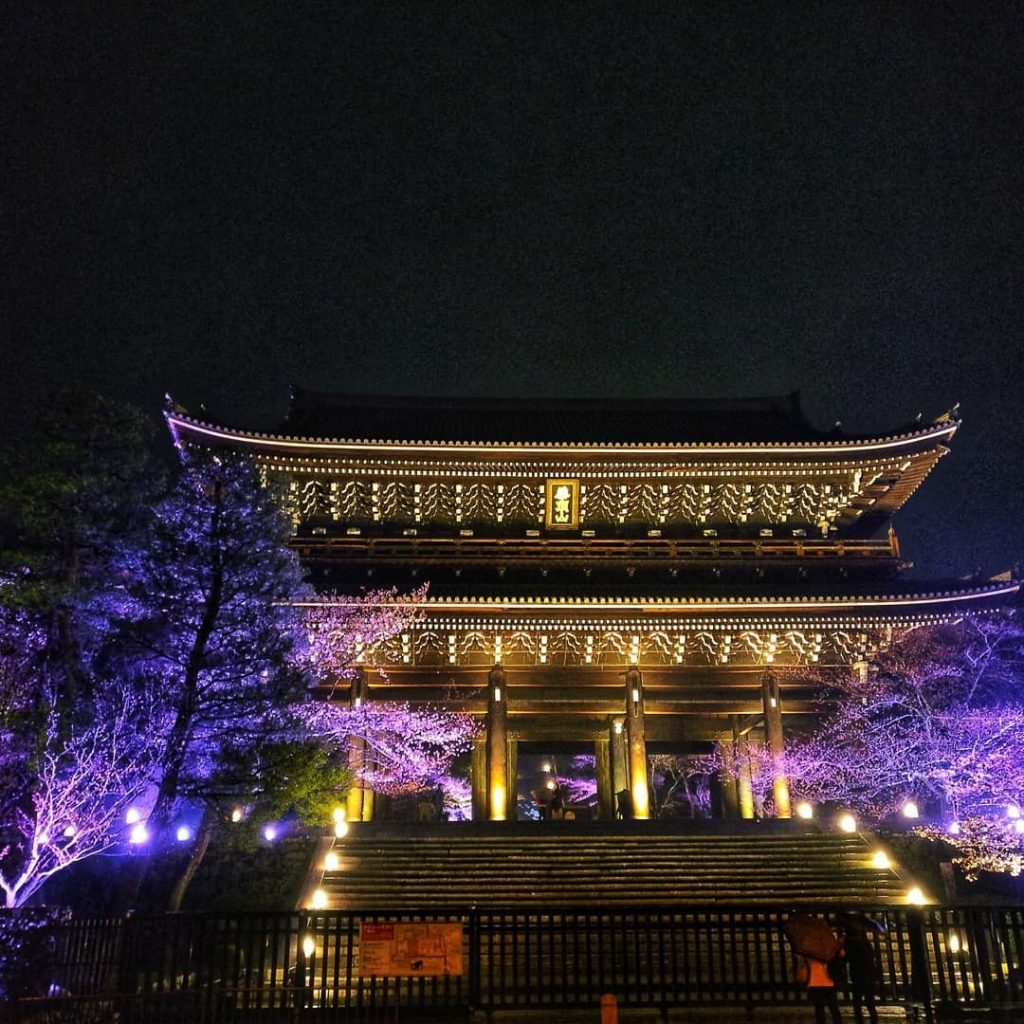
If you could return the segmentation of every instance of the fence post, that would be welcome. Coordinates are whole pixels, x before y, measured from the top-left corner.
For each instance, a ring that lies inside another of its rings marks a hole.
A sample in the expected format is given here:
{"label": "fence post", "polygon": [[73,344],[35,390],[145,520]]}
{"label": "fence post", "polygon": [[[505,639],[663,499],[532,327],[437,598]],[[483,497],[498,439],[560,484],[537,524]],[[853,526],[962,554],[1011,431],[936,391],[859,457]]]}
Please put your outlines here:
{"label": "fence post", "polygon": [[481,963],[480,934],[479,915],[477,909],[474,907],[470,909],[468,921],[469,941],[468,957],[469,961],[469,984],[468,999],[470,1012],[476,1010],[480,1002],[480,983]]}
{"label": "fence post", "polygon": [[138,937],[135,917],[130,913],[124,916],[118,921],[117,934],[120,941],[116,979],[116,994],[134,994],[137,987],[137,953]]}
{"label": "fence post", "polygon": [[907,923],[911,962],[911,988],[915,1001],[923,1003],[926,1021],[932,1024],[933,1015],[931,972],[926,942],[923,912],[919,909],[908,909],[907,914]]}

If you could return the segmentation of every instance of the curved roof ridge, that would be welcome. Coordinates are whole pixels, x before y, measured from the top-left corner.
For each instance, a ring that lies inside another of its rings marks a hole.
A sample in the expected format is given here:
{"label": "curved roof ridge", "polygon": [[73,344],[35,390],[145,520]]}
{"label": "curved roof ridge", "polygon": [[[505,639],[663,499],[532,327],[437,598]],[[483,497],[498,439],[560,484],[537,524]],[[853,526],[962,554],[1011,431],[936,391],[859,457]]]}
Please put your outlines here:
{"label": "curved roof ridge", "polygon": [[179,426],[192,429],[226,441],[235,440],[300,447],[366,446],[385,445],[414,449],[441,446],[460,449],[521,447],[549,449],[656,450],[754,451],[776,449],[795,450],[819,448],[838,449],[853,448],[914,440],[942,434],[952,437],[959,425],[959,417],[947,412],[931,422],[920,421],[893,431],[866,435],[818,434],[809,437],[730,440],[567,440],[518,437],[510,436],[498,439],[476,438],[446,438],[441,431],[432,436],[413,437],[398,431],[333,433],[326,431],[290,432],[287,419],[277,431],[257,431],[240,428],[193,416],[169,404],[164,416],[177,441]]}

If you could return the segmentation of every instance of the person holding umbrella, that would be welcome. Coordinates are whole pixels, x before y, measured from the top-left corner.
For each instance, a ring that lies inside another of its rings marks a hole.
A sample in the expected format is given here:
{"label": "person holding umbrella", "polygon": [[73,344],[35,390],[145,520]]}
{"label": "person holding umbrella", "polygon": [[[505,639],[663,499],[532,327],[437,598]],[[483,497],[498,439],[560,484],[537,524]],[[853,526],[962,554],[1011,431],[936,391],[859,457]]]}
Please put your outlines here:
{"label": "person holding umbrella", "polygon": [[849,981],[855,1021],[859,1024],[863,1024],[863,1011],[866,1007],[870,1024],[878,1024],[878,1015],[875,1003],[875,995],[878,979],[875,946],[869,936],[870,931],[877,933],[884,927],[877,921],[864,915],[844,914],[841,919],[845,937],[844,948],[849,969]]}
{"label": "person holding umbrella", "polygon": [[825,1024],[825,1010],[827,1006],[833,1024],[842,1024],[834,982],[829,965],[843,957],[843,944],[823,918],[805,914],[798,914],[790,918],[783,927],[797,958],[796,979],[806,985],[810,1001],[814,1007],[816,1024]]}

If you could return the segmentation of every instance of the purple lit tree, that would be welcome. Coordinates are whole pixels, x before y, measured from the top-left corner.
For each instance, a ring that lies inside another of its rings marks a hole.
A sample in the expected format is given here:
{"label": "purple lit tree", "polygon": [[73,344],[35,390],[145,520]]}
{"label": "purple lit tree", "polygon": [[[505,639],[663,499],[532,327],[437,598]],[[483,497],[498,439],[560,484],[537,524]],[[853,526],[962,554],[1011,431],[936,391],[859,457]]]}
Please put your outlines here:
{"label": "purple lit tree", "polygon": [[71,700],[64,686],[64,674],[50,665],[47,631],[37,615],[0,607],[0,891],[8,908],[22,906],[49,878],[73,864],[110,848],[125,838],[125,811],[147,785],[154,765],[151,694],[122,679],[90,677],[88,699]]}
{"label": "purple lit tree", "polygon": [[0,800],[0,888],[8,908],[22,906],[51,876],[86,858],[108,850],[128,838],[125,817],[130,804],[148,787],[156,752],[148,726],[150,705],[135,694],[110,694],[111,704],[94,704],[94,720],[83,724],[68,724],[65,717],[53,709],[46,715],[43,732],[21,774],[22,785],[6,790]]}
{"label": "purple lit tree", "polygon": [[150,823],[156,834],[167,829],[182,791],[196,792],[217,768],[220,749],[260,738],[277,728],[280,712],[303,696],[307,683],[301,670],[303,625],[297,603],[310,597],[295,555],[286,547],[292,526],[260,484],[256,470],[244,461],[186,452],[177,482],[167,498],[155,506],[144,543],[125,546],[118,566],[123,584],[108,602],[120,626],[119,667],[150,679],[162,698],[161,753]]}
{"label": "purple lit tree", "polygon": [[711,807],[710,779],[716,767],[714,756],[695,754],[653,754],[648,757],[652,817],[661,819],[675,817],[705,817],[710,815]]}
{"label": "purple lit tree", "polygon": [[914,629],[878,655],[866,681],[845,670],[825,670],[816,679],[824,685],[828,711],[819,728],[803,738],[793,737],[787,740],[786,766],[793,792],[816,800],[838,800],[877,818],[896,811],[908,797],[940,815],[962,816],[982,806],[1020,800],[1024,793],[1024,699],[1019,688],[1024,678],[1024,649],[1020,620],[1014,615],[966,619],[958,624]]}
{"label": "purple lit tree", "polygon": [[472,715],[427,707],[413,707],[406,703],[368,701],[355,708],[325,701],[309,701],[296,709],[310,734],[332,743],[343,756],[353,740],[363,741],[369,754],[360,770],[361,781],[378,792],[393,795],[441,789],[448,808],[461,815],[470,796],[464,781],[452,775],[451,768],[456,757],[469,751],[479,726]]}

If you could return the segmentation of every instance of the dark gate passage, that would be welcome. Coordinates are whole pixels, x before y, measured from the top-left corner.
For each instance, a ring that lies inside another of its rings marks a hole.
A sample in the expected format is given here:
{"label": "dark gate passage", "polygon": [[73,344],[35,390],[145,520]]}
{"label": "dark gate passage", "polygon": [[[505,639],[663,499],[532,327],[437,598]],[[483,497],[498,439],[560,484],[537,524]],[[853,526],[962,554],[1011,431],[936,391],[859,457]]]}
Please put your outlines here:
{"label": "dark gate passage", "polygon": [[[273,1020],[309,1015],[322,1020],[362,1020],[390,1011],[446,1017],[513,1009],[523,1011],[598,1005],[602,994],[614,993],[622,1005],[668,1010],[674,1007],[727,1006],[750,1009],[806,1002],[781,926],[794,909],[695,907],[672,910],[619,909],[609,912],[568,908],[541,911],[468,909],[423,913],[344,912],[147,917],[66,923],[53,932],[52,980],[68,995],[19,1000],[13,1020],[80,1020],[84,1012],[149,1022],[268,1020],[267,1010],[285,1011]],[[880,1003],[922,1008],[928,1017],[943,1007],[990,1009],[1024,1005],[1024,908],[866,908],[884,929],[873,936]],[[426,969],[432,952],[424,925],[449,925],[446,934],[462,940],[444,963],[458,974],[383,978],[367,972],[372,950],[360,946],[361,924],[417,925],[422,939],[412,947],[414,969]],[[850,907],[824,913],[834,921]]]}

